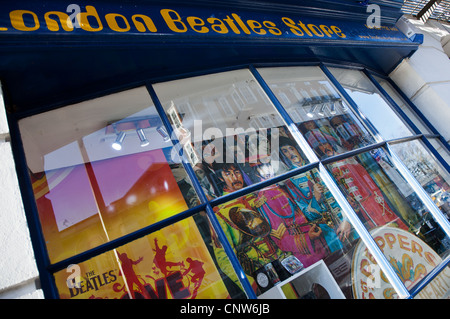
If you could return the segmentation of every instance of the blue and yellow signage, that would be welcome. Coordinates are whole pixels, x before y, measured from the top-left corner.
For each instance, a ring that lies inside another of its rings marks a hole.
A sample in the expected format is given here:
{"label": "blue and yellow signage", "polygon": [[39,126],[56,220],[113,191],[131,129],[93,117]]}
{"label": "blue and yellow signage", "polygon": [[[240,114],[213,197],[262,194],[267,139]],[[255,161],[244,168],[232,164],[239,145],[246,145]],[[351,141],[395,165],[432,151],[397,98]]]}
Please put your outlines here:
{"label": "blue and yellow signage", "polygon": [[371,42],[412,43],[403,33],[393,26],[382,26],[378,28],[370,28],[362,23],[351,21],[321,19],[278,13],[249,12],[218,9],[209,9],[189,7],[165,7],[148,4],[142,5],[120,5],[116,3],[86,4],[55,2],[45,4],[21,1],[20,4],[0,4],[0,36],[25,34],[90,36],[95,34],[102,35],[140,35],[147,39],[160,41],[163,35],[165,40],[184,38],[209,41],[229,39],[240,41],[258,40],[271,41],[280,40],[323,43],[347,41],[355,44]]}

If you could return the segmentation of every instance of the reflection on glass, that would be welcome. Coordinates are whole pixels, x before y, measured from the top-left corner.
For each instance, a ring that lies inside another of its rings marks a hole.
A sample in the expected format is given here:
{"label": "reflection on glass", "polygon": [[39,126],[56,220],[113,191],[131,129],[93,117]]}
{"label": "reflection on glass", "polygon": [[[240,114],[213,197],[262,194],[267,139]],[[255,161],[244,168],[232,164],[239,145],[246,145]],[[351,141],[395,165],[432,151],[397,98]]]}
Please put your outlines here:
{"label": "reflection on glass", "polygon": [[388,81],[382,78],[377,76],[373,76],[377,81],[380,85],[402,110],[423,134],[433,134],[417,115],[409,106],[407,103],[400,95],[392,86]]}
{"label": "reflection on glass", "polygon": [[426,190],[435,203],[445,215],[450,220],[450,188],[449,184],[450,180],[450,176],[448,172],[442,168],[439,164],[418,140],[392,145],[391,147],[425,190]]}
{"label": "reflection on glass", "polygon": [[173,215],[197,204],[198,199],[183,167],[171,154],[172,146],[157,130],[162,124],[145,88],[139,88],[58,109],[23,119],[19,123],[37,207],[50,258],[55,262],[79,253]]}
{"label": "reflection on glass", "polygon": [[[76,265],[72,265],[71,271],[78,276],[69,277],[65,269],[55,274],[55,280],[61,299],[209,299],[244,298],[246,297],[240,285],[219,271],[216,265],[219,261],[222,267],[231,267],[227,258],[223,256],[217,261],[214,251],[222,249],[205,213],[202,212],[140,239]],[[230,272],[231,277],[236,278],[235,274]]]}
{"label": "reflection on glass", "polygon": [[347,105],[323,73],[319,67],[291,67],[289,68],[262,68],[258,70],[297,126],[311,147],[321,159],[328,157],[333,153],[339,154],[349,150],[358,148],[373,143],[374,139],[351,111]]}
{"label": "reflection on glass", "polygon": [[[378,245],[408,289],[413,287],[424,276],[440,263],[441,259],[448,255],[450,247],[449,239],[431,216],[416,194],[399,173],[391,161],[387,153],[382,149],[375,150],[329,164],[327,168],[333,176],[342,192],[346,195],[347,199],[365,226],[371,233]],[[426,263],[426,267],[421,267],[415,277],[406,276],[405,272],[413,271],[411,262],[420,257],[420,264]]]}
{"label": "reflection on glass", "polygon": [[328,68],[333,75],[345,89],[346,91],[355,102],[358,107],[374,126],[385,140],[403,137],[412,135],[411,131],[387,103],[371,81],[365,75],[362,71],[336,68]]}
{"label": "reflection on glass", "polygon": [[[357,244],[359,237],[345,216],[320,177],[317,168],[307,172],[218,206],[214,208],[217,217],[255,291],[260,298],[306,298],[324,296],[335,298],[351,298],[350,262],[353,248]],[[266,179],[271,177],[265,172],[270,171],[266,162],[254,165],[260,173],[260,178]]]}
{"label": "reflection on glass", "polygon": [[155,90],[172,124],[174,131],[189,159],[208,199],[232,192],[259,181],[253,168],[257,161],[270,162],[275,176],[284,173],[289,169],[281,158],[279,147],[279,140],[286,137],[292,139],[292,143],[298,150],[300,158],[305,158],[292,138],[283,121],[269,99],[248,70],[238,70],[229,72],[209,75],[163,83],[154,85]]}

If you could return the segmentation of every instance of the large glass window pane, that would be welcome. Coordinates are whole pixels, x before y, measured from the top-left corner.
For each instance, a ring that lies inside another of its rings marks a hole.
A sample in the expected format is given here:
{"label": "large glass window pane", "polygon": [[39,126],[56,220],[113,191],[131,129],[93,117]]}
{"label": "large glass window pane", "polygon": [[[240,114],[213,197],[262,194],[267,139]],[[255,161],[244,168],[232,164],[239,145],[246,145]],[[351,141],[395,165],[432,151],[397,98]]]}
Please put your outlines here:
{"label": "large glass window pane", "polygon": [[[67,269],[55,273],[55,280],[61,299],[68,299],[208,299],[247,298],[239,282],[227,257],[221,253],[220,260],[216,258],[215,251],[223,250],[210,224],[206,214],[202,212],[135,241],[76,265],[72,265]],[[219,270],[218,265],[227,269],[229,277]]]}
{"label": "large glass window pane", "polygon": [[387,80],[377,76],[373,76],[386,92],[395,102],[416,126],[420,131],[421,133],[426,134],[432,134],[432,133],[423,121],[419,117],[409,106],[406,102]]}
{"label": "large glass window pane", "polygon": [[423,145],[420,141],[416,140],[404,143],[392,145],[391,147],[414,176],[431,197],[435,203],[447,217],[450,221],[450,175],[437,161]]}
{"label": "large glass window pane", "polygon": [[262,68],[258,70],[297,126],[311,147],[321,159],[328,157],[332,153],[341,153],[373,143],[374,139],[349,108],[346,101],[344,101],[319,67],[284,67],[282,68]]}
{"label": "large glass window pane", "polygon": [[143,87],[79,103],[19,120],[19,125],[39,216],[51,261],[56,262],[171,216],[199,203],[197,196],[185,171],[177,158],[173,156],[171,140],[164,137],[162,123],[145,87]]}
{"label": "large glass window pane", "polygon": [[328,68],[333,75],[345,89],[346,91],[355,102],[364,115],[368,118],[385,140],[403,137],[412,135],[413,133],[392,109],[370,80],[366,76],[362,71],[336,68]]}
{"label": "large glass window pane", "polygon": [[[341,190],[365,226],[371,233],[380,248],[408,289],[412,288],[416,284],[445,258],[450,251],[450,242],[448,237],[438,225],[414,191],[399,173],[385,150],[381,148],[329,164],[327,168],[333,176]],[[380,291],[373,290],[374,294],[380,296]]]}
{"label": "large glass window pane", "polygon": [[[281,117],[249,70],[246,69],[155,84],[154,88],[172,124],[174,131],[181,142],[209,199],[237,190],[259,181],[259,176],[255,175],[252,166],[258,161],[271,162],[274,175],[278,175],[285,172],[295,165],[287,166],[284,161],[280,161],[279,143],[282,139],[291,137],[290,133]],[[290,155],[296,166],[304,165],[307,161],[294,140],[290,139],[294,153]]]}
{"label": "large glass window pane", "polygon": [[[355,297],[352,286],[352,259],[356,257],[353,253],[359,241],[359,236],[356,232],[322,180],[316,168],[276,184],[215,207],[215,213],[247,276],[259,298],[290,298],[311,299],[330,298],[335,299]],[[259,163],[255,167],[267,168],[267,163]]]}

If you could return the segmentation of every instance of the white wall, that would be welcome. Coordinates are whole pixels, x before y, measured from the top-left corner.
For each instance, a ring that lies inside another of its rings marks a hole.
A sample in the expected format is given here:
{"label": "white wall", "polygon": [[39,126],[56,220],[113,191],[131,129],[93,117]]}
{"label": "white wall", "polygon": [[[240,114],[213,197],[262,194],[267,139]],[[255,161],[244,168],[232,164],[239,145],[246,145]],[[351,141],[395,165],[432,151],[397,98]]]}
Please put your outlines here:
{"label": "white wall", "polygon": [[[424,42],[414,54],[409,59],[405,59],[390,75],[392,79],[420,110],[447,141],[450,141],[450,62],[448,54],[450,47],[449,26],[430,20],[425,24],[411,16],[404,16],[409,20],[409,25],[415,33],[424,34]],[[444,45],[447,49],[447,54],[443,47]]]}
{"label": "white wall", "polygon": [[43,298],[42,290],[38,289],[39,284],[38,273],[26,220],[17,178],[17,176],[10,143],[9,130],[6,118],[5,110],[1,89],[0,91],[0,181],[0,284],[0,299],[25,298]]}

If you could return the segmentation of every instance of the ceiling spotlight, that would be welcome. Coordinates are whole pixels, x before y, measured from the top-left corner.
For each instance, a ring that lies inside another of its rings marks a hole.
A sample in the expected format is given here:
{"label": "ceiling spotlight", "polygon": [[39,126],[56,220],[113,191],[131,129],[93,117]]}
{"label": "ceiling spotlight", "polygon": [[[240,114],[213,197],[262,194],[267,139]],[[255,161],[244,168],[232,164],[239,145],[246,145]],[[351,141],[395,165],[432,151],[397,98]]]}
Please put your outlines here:
{"label": "ceiling spotlight", "polygon": [[162,136],[164,141],[166,142],[170,140],[170,139],[169,135],[164,127],[160,126],[158,126],[156,130],[157,130],[158,133]]}
{"label": "ceiling spotlight", "polygon": [[318,106],[318,104],[314,104],[316,105],[312,105],[308,113],[307,112],[307,116],[311,118],[314,117],[314,114]]}
{"label": "ceiling spotlight", "polygon": [[145,134],[142,128],[138,128],[136,131],[138,136],[140,140],[140,145],[141,147],[145,147],[145,146],[149,145],[149,142],[145,135]]}
{"label": "ceiling spotlight", "polygon": [[122,143],[125,137],[125,132],[121,131],[118,135],[116,139],[112,145],[112,148],[116,150],[121,150],[122,148]]}

